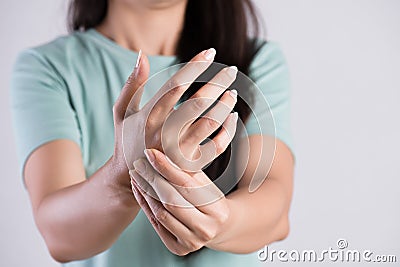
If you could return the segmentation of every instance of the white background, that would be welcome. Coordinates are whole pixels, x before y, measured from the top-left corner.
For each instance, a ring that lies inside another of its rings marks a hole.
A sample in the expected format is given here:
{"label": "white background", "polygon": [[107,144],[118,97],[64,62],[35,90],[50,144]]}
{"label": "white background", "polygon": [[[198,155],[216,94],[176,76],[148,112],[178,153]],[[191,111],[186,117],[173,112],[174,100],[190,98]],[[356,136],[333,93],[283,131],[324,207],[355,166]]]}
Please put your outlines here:
{"label": "white background", "polygon": [[[376,254],[394,254],[400,262],[400,211],[399,207],[400,199],[400,104],[400,1],[394,0],[301,0],[257,0],[258,5],[267,25],[268,37],[280,43],[287,57],[290,66],[293,86],[293,106],[292,115],[297,157],[294,197],[291,212],[291,234],[285,241],[271,245],[270,249],[298,250],[311,249],[318,251],[336,247],[336,241],[343,237],[349,242],[349,249],[371,250]],[[10,117],[9,100],[9,81],[12,64],[18,51],[48,41],[65,32],[66,1],[57,0],[21,1],[1,0],[0,5],[2,13],[0,19],[1,47],[0,74],[0,116],[1,120],[0,145],[1,182],[0,187],[0,266],[37,266],[48,267],[57,265],[50,257],[33,221],[28,199],[19,175]],[[294,263],[293,266],[308,266],[309,264]],[[354,264],[342,263],[346,267]]]}

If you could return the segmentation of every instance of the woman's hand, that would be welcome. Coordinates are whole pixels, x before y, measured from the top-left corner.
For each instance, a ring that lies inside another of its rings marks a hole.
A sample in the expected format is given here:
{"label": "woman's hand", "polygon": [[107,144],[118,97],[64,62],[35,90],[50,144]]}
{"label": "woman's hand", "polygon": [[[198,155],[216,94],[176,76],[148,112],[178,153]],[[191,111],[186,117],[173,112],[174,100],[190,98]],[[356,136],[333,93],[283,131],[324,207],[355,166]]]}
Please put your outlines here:
{"label": "woman's hand", "polygon": [[[139,110],[139,105],[143,91],[145,78],[148,74],[148,63],[146,57],[139,58],[139,65],[129,79],[114,108],[114,116],[116,131],[116,150],[114,156],[118,162],[123,162],[124,155],[128,169],[133,169],[133,162],[139,158],[144,156],[143,152],[146,147],[156,148],[164,152],[176,163],[182,167],[192,170],[199,170],[225,150],[220,139],[226,139],[226,135],[231,136],[235,132],[237,114],[230,114],[237,101],[237,91],[226,90],[236,78],[237,71],[235,67],[224,68],[216,75],[194,95],[175,111],[174,107],[185,91],[190,87],[191,83],[211,65],[215,55],[215,49],[210,49],[200,53],[168,80],[148,103]],[[222,125],[224,126],[212,141],[200,146],[199,144]],[[201,118],[196,120],[204,112],[221,96],[219,102]]]}
{"label": "woman's hand", "polygon": [[175,254],[180,255],[184,255],[197,250],[212,243],[218,243],[219,236],[223,233],[224,226],[230,215],[230,210],[228,201],[223,194],[213,183],[204,172],[189,173],[175,167],[163,153],[155,149],[147,149],[146,154],[148,161],[142,158],[134,162],[135,170],[130,171],[132,179],[132,190],[139,204],[160,237],[168,249]]}

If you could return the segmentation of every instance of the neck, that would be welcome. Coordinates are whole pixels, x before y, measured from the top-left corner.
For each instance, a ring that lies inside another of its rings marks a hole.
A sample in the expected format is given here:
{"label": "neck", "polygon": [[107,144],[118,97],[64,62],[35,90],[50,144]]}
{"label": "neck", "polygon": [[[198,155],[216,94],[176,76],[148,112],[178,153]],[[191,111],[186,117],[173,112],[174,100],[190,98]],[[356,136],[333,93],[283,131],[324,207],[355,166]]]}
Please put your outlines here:
{"label": "neck", "polygon": [[109,5],[107,14],[104,20],[96,29],[101,33],[123,47],[135,51],[141,50],[148,55],[175,55],[176,48],[180,35],[183,26],[186,6],[187,1],[179,1],[168,6],[145,6],[138,4],[136,5],[120,3],[121,1],[112,1]]}

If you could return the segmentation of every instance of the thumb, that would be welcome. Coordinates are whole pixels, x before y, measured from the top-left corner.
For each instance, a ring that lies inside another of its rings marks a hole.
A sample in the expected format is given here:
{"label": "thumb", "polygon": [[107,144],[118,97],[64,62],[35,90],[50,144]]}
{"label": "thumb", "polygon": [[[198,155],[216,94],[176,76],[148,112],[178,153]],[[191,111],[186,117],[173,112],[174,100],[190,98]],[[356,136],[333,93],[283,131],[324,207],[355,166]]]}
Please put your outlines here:
{"label": "thumb", "polygon": [[140,50],[137,59],[135,67],[133,71],[126,81],[116,102],[114,106],[114,113],[118,120],[123,120],[129,105],[129,113],[137,112],[139,108],[139,104],[143,93],[144,84],[148,78],[149,74],[149,63],[147,57]]}

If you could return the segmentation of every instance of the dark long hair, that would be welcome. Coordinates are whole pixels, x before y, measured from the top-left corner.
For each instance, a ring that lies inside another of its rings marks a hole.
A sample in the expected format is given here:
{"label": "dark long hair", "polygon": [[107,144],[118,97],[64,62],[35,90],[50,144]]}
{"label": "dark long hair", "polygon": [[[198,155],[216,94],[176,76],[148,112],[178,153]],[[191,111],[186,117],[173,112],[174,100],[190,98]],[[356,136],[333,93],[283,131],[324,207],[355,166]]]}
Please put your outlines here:
{"label": "dark long hair", "polygon": [[[216,49],[217,53],[215,61],[227,65],[237,66],[240,71],[248,76],[249,72],[249,66],[260,46],[260,42],[251,36],[257,37],[260,32],[260,24],[254,7],[251,0],[188,0],[183,28],[178,43],[176,50],[177,59],[181,62],[187,62],[196,54],[201,51],[212,47]],[[108,0],[71,0],[68,16],[68,26],[70,31],[90,29],[99,25],[104,19],[107,13],[108,4]],[[229,148],[205,169],[205,173],[212,179],[218,178],[227,165],[230,157],[230,150]],[[239,97],[235,109],[239,114],[241,120],[246,121],[250,114],[250,108],[241,97]],[[200,87],[201,83],[195,83],[185,94],[184,99],[188,98]],[[236,88],[234,83],[231,87],[233,87],[238,90],[240,96],[247,94],[246,88]],[[213,72],[216,73],[218,70],[214,68]]]}

